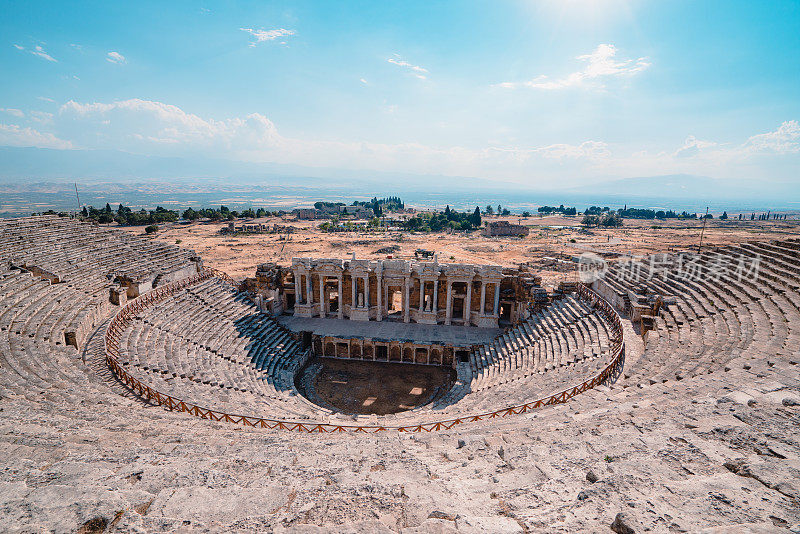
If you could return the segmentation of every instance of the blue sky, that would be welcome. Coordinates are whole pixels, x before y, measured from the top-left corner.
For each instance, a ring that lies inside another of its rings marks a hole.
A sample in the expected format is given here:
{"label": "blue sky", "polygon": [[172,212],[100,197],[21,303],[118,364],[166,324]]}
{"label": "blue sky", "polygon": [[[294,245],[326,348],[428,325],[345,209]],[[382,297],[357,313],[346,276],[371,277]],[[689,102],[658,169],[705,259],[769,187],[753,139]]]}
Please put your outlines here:
{"label": "blue sky", "polygon": [[0,33],[0,145],[79,149],[116,149],[140,154],[190,157],[197,154],[234,160],[279,162],[311,166],[476,176],[536,185],[577,185],[607,178],[682,173],[788,183],[800,181],[800,2],[592,0],[534,0],[501,2],[119,2],[1,2]]}

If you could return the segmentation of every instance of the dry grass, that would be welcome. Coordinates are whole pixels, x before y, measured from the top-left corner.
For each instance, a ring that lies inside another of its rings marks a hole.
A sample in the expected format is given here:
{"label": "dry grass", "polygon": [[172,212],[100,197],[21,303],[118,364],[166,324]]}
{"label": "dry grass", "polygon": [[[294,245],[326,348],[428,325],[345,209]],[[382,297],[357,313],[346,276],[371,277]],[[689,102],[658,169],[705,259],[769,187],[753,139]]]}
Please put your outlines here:
{"label": "dry grass", "polygon": [[[395,258],[413,258],[415,249],[426,249],[438,253],[439,261],[514,266],[522,262],[537,263],[547,285],[555,284],[569,267],[541,259],[548,256],[565,258],[579,254],[588,248],[625,254],[643,254],[661,251],[682,250],[697,246],[703,221],[677,221],[625,220],[625,226],[618,229],[582,229],[579,224],[580,218],[552,217],[521,219],[522,224],[531,226],[531,234],[524,238],[485,238],[477,232],[471,234],[351,233],[328,234],[316,229],[320,221],[296,221],[290,218],[264,218],[258,222],[286,224],[296,227],[298,231],[285,240],[285,235],[271,234],[256,234],[231,237],[218,234],[225,223],[164,224],[156,238],[173,245],[179,239],[182,247],[193,249],[202,256],[205,264],[222,270],[239,279],[253,275],[257,264],[268,261],[288,265],[295,256],[350,258],[354,252],[358,258],[378,259]],[[794,237],[800,237],[800,221],[728,221],[710,220],[705,231],[704,243],[722,245],[746,241]],[[390,254],[376,252],[389,245],[396,245],[400,249]],[[132,227],[124,230],[142,234],[143,227]],[[513,222],[521,222],[519,217],[506,217]]]}

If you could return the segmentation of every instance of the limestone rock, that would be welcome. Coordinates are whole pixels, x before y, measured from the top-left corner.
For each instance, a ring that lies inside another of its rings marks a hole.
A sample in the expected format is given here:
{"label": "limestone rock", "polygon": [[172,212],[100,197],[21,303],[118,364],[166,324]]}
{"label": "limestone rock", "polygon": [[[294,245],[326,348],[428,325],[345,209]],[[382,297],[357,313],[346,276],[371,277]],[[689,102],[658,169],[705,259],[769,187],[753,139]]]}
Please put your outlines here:
{"label": "limestone rock", "polygon": [[630,515],[621,511],[615,517],[610,526],[612,531],[618,534],[635,534],[636,532],[635,528],[636,524]]}

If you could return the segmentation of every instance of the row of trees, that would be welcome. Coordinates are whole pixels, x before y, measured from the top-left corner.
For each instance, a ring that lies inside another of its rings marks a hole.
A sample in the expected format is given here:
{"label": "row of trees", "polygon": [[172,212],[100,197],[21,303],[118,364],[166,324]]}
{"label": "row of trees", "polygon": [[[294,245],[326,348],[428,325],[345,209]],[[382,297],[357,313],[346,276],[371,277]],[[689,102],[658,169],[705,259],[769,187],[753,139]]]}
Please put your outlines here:
{"label": "row of trees", "polygon": [[239,218],[257,218],[271,216],[278,216],[287,213],[283,211],[271,211],[260,208],[257,209],[249,208],[242,211],[231,210],[226,206],[222,205],[219,209],[213,208],[203,208],[196,210],[192,208],[186,209],[182,215],[183,219],[192,221],[200,219],[221,220],[233,220]]}
{"label": "row of trees", "polygon": [[123,225],[153,225],[165,222],[173,222],[179,220],[179,215],[177,211],[169,210],[159,206],[154,210],[149,210],[142,209],[135,211],[130,208],[120,204],[115,212],[111,207],[107,202],[106,207],[98,209],[91,206],[83,206],[81,213],[83,218],[94,220],[102,224],[116,222]]}
{"label": "row of trees", "polygon": [[[497,215],[504,216],[510,215],[510,210],[503,208],[499,203],[496,209]],[[491,205],[487,205],[484,209],[484,215],[493,215],[495,212]]]}
{"label": "row of trees", "polygon": [[401,198],[396,196],[379,199],[375,196],[369,201],[354,201],[351,206],[360,206],[365,208],[372,209],[375,216],[380,217],[386,212],[391,212],[405,209],[405,205]]}
{"label": "row of trees", "polygon": [[[396,196],[379,199],[375,197],[368,201],[353,201],[351,206],[372,209],[375,216],[381,217],[386,212],[391,212],[400,210],[405,208],[405,205],[401,198]],[[347,205],[342,202],[335,202],[319,201],[314,203],[315,209],[320,210],[327,208],[335,208]],[[342,215],[346,215],[348,210],[344,207],[341,211]]]}
{"label": "row of trees", "polygon": [[622,219],[619,214],[613,211],[609,211],[601,214],[585,214],[580,224],[589,227],[618,227],[622,226]]}
{"label": "row of trees", "polygon": [[577,214],[577,209],[574,207],[565,207],[563,204],[558,207],[550,206],[541,206],[536,210],[542,214],[547,214],[560,213],[564,215],[571,215],[573,216]]}
{"label": "row of trees", "polygon": [[180,219],[188,220],[209,219],[214,221],[227,220],[233,220],[239,218],[251,218],[281,215],[287,213],[282,211],[269,211],[262,208],[255,209],[251,208],[241,211],[231,210],[224,205],[217,208],[202,208],[198,209],[188,208],[181,213],[158,206],[155,210],[148,210],[144,209],[134,210],[121,204],[114,211],[108,203],[104,208],[95,208],[91,206],[83,206],[81,213],[83,218],[93,220],[104,224],[114,222],[123,225],[154,225],[166,222],[174,222]]}
{"label": "row of trees", "polygon": [[447,230],[456,230],[471,231],[481,227],[482,221],[480,208],[476,206],[474,212],[459,212],[450,208],[448,204],[443,212],[431,213],[421,213],[405,221],[404,228],[409,231],[432,232],[439,232]]}
{"label": "row of trees", "polygon": [[618,212],[623,218],[638,219],[684,219],[697,219],[698,215],[695,213],[689,213],[685,211],[681,212],[680,214],[672,210],[658,210],[646,209],[628,208],[626,207]]}

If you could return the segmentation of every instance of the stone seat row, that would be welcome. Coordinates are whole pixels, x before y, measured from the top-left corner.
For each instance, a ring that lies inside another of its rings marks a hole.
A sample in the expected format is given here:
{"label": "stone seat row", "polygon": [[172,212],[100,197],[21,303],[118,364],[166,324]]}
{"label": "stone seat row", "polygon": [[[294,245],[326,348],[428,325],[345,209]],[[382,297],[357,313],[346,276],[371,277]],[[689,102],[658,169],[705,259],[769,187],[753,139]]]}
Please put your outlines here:
{"label": "stone seat row", "polygon": [[595,358],[608,349],[609,343],[605,323],[584,304],[570,296],[559,301],[503,334],[496,340],[475,350],[472,390],[476,391],[535,373],[541,373],[588,358]]}
{"label": "stone seat row", "polygon": [[299,344],[272,318],[259,312],[256,306],[226,282],[213,278],[176,293],[168,300],[141,311],[122,334],[121,350],[124,365],[133,366],[146,380],[155,380],[165,388],[164,392],[204,406],[224,411],[235,410],[250,414],[245,408],[258,407],[265,416],[299,417],[313,415],[318,408],[302,400],[293,386],[294,372],[302,362]]}
{"label": "stone seat row", "polygon": [[749,243],[706,250],[701,255],[690,256],[696,270],[690,275],[677,269],[669,269],[647,280],[636,280],[621,268],[612,268],[607,275],[618,287],[635,289],[643,285],[655,292],[675,296],[675,304],[664,308],[654,331],[647,333],[647,345],[642,357],[623,372],[627,383],[644,386],[710,373],[730,366],[730,362],[742,359],[774,359],[797,352],[800,341],[800,296],[800,248],[794,240],[768,243]]}
{"label": "stone seat row", "polygon": [[48,281],[40,280],[25,271],[5,271],[0,273],[0,375],[0,390],[4,397],[21,397],[37,403],[46,402],[69,406],[88,396],[109,394],[103,387],[97,388],[90,380],[75,348],[64,343],[62,331],[84,305],[83,301],[71,294],[68,287],[58,284],[52,287]]}
{"label": "stone seat row", "polygon": [[21,223],[11,220],[0,221],[0,255],[3,259],[37,266],[66,279],[82,280],[86,274],[100,274],[110,269],[118,274],[130,273],[135,278],[159,272],[171,272],[189,263],[193,252],[155,241],[150,238],[95,226],[66,218],[43,216],[30,219]]}

